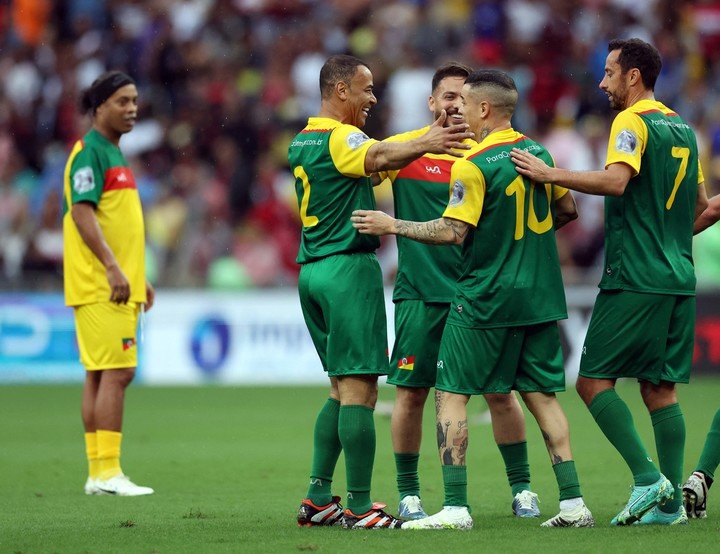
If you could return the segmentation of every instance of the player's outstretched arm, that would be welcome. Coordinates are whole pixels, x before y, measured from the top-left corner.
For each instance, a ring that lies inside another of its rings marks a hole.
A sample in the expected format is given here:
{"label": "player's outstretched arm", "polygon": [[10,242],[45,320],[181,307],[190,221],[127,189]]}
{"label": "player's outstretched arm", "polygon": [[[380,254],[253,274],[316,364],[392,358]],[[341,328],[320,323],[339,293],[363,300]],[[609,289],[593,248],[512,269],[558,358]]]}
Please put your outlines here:
{"label": "player's outstretched arm", "polygon": [[608,196],[621,196],[624,192],[628,182],[633,175],[633,169],[625,163],[613,163],[604,170],[596,171],[572,171],[560,168],[549,167],[543,160],[524,150],[514,148],[511,152],[511,159],[516,166],[517,172],[539,183],[553,183],[580,192],[597,195]]}
{"label": "player's outstretched arm", "polygon": [[396,219],[381,211],[361,210],[355,210],[351,217],[352,225],[362,234],[369,234],[379,236],[393,234],[409,238],[427,244],[461,244],[467,235],[469,228],[468,223],[445,217],[425,222],[416,222]]}
{"label": "player's outstretched arm", "polygon": [[402,168],[425,153],[448,154],[457,157],[462,157],[464,151],[470,149],[471,145],[463,143],[467,138],[474,138],[474,134],[468,130],[469,126],[465,123],[443,127],[447,116],[444,109],[442,113],[424,135],[408,141],[381,141],[372,145],[368,150],[365,159],[365,169],[367,175],[381,171]]}

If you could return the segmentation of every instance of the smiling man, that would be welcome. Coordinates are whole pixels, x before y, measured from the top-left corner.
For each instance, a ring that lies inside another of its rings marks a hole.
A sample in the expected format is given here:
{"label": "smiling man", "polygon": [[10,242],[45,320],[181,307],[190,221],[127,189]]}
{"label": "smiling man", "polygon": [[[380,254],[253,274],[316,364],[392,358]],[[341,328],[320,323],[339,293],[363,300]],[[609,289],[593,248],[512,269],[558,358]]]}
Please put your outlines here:
{"label": "smiling man", "polygon": [[[643,524],[671,525],[687,523],[681,490],[686,425],[676,395],[676,383],[688,383],[692,363],[695,317],[695,276],[692,254],[693,225],[708,205],[695,134],[679,115],[654,98],[654,88],[662,63],[657,48],[637,38],[626,40],[614,40],[609,43],[604,76],[598,87],[608,96],[611,109],[620,110],[612,125],[604,170],[578,172],[549,167],[537,157],[517,149],[511,152],[519,173],[540,182],[555,183],[577,191],[605,196],[605,267],[582,352],[577,390],[604,434],[627,463],[635,483],[628,503],[612,520],[612,525]],[[637,378],[641,395],[652,420],[660,467],[655,466],[635,428],[631,412],[614,388],[618,378]]]}
{"label": "smiling man", "polygon": [[132,496],[152,494],[154,489],[136,485],[123,474],[120,464],[120,452],[125,388],[132,382],[137,364],[136,328],[141,308],[151,309],[154,299],[153,287],[144,278],[145,237],[142,210],[134,176],[118,146],[121,136],[133,129],[137,115],[137,91],[134,81],[121,71],[111,71],[100,76],[81,96],[81,110],[92,113],[92,128],[73,148],[65,168],[63,232],[64,240],[64,280],[66,305],[73,307],[81,362],[86,370],[82,407],[89,471],[84,493]]}
{"label": "smiling man", "polygon": [[[405,142],[377,142],[360,131],[377,100],[373,92],[373,77],[368,65],[353,56],[337,55],[329,58],[320,71],[321,110],[317,117],[309,118],[308,124],[291,142],[288,155],[291,169],[296,179],[296,190],[302,226],[301,241],[297,261],[301,266],[299,278],[299,295],[304,318],[324,369],[330,380],[330,396],[318,414],[314,432],[314,449],[309,490],[298,511],[297,521],[300,526],[339,525],[352,529],[399,528],[402,522],[383,511],[384,505],[371,503],[370,490],[376,443],[373,412],[377,398],[377,377],[389,372],[386,320],[382,276],[375,252],[380,243],[379,238],[358,234],[349,219],[354,209],[374,209],[375,203],[370,175],[379,171],[401,168],[426,152],[458,156],[469,147],[462,142],[472,136],[465,123],[445,126],[447,115],[444,111],[424,135]],[[345,453],[348,497],[347,511],[340,504],[340,498],[331,494],[331,484],[336,463],[342,449]]]}

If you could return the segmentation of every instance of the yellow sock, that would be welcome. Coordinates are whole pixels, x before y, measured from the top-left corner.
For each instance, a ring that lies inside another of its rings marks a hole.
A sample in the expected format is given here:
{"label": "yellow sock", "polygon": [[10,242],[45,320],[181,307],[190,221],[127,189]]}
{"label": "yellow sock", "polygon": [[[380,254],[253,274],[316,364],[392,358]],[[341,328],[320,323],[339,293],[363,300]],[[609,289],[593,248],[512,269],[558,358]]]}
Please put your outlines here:
{"label": "yellow sock", "polygon": [[97,443],[100,479],[105,480],[109,479],[121,473],[120,460],[120,450],[122,438],[122,433],[113,431],[103,430],[97,430],[96,434],[97,438]]}
{"label": "yellow sock", "polygon": [[99,477],[100,469],[99,471],[98,449],[96,433],[94,432],[84,434],[85,440],[86,452],[88,463],[88,469],[89,477],[94,479]]}

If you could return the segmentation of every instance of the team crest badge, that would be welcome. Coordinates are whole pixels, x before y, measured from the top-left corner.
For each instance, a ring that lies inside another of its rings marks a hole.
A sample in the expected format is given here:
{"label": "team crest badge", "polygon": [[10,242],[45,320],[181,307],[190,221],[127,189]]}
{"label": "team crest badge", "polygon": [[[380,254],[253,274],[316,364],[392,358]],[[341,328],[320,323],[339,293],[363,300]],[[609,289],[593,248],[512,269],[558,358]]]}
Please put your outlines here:
{"label": "team crest badge", "polygon": [[95,189],[94,175],[91,167],[87,166],[78,169],[73,176],[73,188],[77,194],[83,194]]}
{"label": "team crest badge", "polygon": [[616,151],[630,154],[634,154],[637,146],[638,141],[636,135],[631,131],[627,129],[623,129],[617,136],[615,142],[615,147]]}
{"label": "team crest badge", "polygon": [[465,188],[464,184],[460,179],[456,179],[452,186],[451,197],[449,203],[450,206],[459,206],[463,204],[465,200]]}
{"label": "team crest badge", "polygon": [[347,144],[350,148],[354,150],[369,140],[369,137],[365,134],[361,132],[353,132],[348,135],[346,140]]}
{"label": "team crest badge", "polygon": [[122,351],[126,351],[135,346],[136,344],[135,338],[122,338]]}

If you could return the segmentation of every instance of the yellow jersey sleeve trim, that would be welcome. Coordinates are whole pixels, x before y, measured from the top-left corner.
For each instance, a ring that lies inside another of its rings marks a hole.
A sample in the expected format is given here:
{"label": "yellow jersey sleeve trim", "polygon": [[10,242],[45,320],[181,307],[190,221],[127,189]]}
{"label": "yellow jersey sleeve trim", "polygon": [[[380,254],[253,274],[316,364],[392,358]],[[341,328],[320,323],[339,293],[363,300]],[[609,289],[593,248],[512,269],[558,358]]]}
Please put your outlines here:
{"label": "yellow jersey sleeve trim", "polygon": [[370,175],[365,170],[365,159],[369,148],[378,141],[370,138],[356,126],[342,124],[335,128],[331,133],[329,147],[331,156],[334,164],[340,173],[351,178],[357,178]]}
{"label": "yellow jersey sleeve trim", "polygon": [[646,125],[640,116],[628,109],[620,112],[613,122],[609,138],[605,168],[615,163],[626,163],[633,171],[633,177],[639,173],[641,165],[641,160],[648,138],[648,133]]}
{"label": "yellow jersey sleeve trim", "polygon": [[699,185],[703,184],[705,180],[704,177],[704,176],[700,162],[698,160],[698,185]]}
{"label": "yellow jersey sleeve trim", "polygon": [[462,221],[476,228],[481,216],[486,188],[485,177],[476,165],[465,159],[459,159],[452,166],[450,182],[450,200],[442,216]]}

